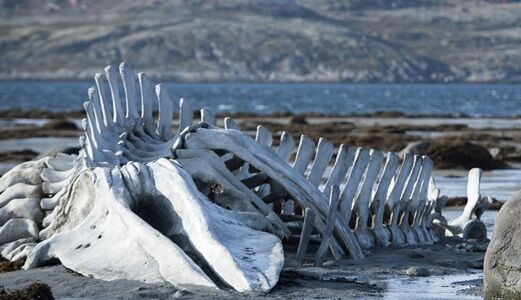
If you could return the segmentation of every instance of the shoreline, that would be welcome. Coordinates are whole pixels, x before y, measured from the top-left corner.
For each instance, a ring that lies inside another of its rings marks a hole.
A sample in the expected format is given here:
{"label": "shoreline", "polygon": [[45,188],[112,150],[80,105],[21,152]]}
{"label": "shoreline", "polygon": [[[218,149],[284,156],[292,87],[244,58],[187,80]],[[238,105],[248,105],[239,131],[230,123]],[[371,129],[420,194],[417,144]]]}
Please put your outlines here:
{"label": "shoreline", "polygon": [[[471,115],[462,113],[450,114],[409,114],[399,111],[390,111],[378,111],[367,113],[358,113],[354,114],[348,113],[341,113],[335,114],[310,112],[304,113],[294,113],[289,111],[279,112],[254,113],[252,112],[216,112],[215,116],[220,118],[224,117],[241,118],[272,118],[293,117],[316,118],[373,118],[392,119],[396,118],[419,119],[429,118],[430,119],[471,119],[475,120],[490,119],[495,119],[516,120],[521,118],[521,114],[507,115]],[[58,111],[39,109],[8,108],[0,111],[0,118],[25,118],[29,119],[48,118],[68,118],[83,117],[85,114],[83,108]],[[195,109],[193,113],[197,116],[199,112]],[[154,115],[158,114],[158,110],[154,110]],[[177,116],[176,111],[173,116]]]}

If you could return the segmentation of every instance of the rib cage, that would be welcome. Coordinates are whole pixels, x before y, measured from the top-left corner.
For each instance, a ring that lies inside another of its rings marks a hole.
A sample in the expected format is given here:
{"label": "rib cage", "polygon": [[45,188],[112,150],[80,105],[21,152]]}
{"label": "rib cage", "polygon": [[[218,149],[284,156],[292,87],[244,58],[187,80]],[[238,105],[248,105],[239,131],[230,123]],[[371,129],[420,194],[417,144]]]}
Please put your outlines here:
{"label": "rib cage", "polygon": [[[318,244],[319,250],[314,261],[319,264],[328,248],[336,259],[348,253],[355,259],[364,258],[363,250],[378,244],[382,246],[421,243],[431,243],[437,239],[424,221],[431,212],[435,198],[428,196],[431,175],[432,163],[428,157],[406,155],[400,166],[398,157],[393,153],[387,153],[342,145],[337,148],[321,137],[317,145],[307,135],[302,135],[297,147],[290,133],[282,132],[277,147],[273,147],[273,135],[264,126],[258,126],[255,141],[258,145],[287,164],[292,170],[292,174],[305,179],[311,201],[304,202],[282,186],[281,182],[256,169],[251,162],[221,149],[206,147],[218,154],[228,169],[263,202],[260,206],[258,200],[255,206],[265,217],[271,209],[277,214],[279,224],[283,223],[285,245],[298,244],[296,252],[298,259],[302,262],[310,242]],[[216,119],[209,110],[202,108],[200,123],[194,124],[192,110],[187,101],[180,99],[178,129],[174,134],[172,123],[173,105],[164,86],[156,84],[155,92],[149,79],[142,73],[138,74],[138,86],[134,73],[129,65],[122,63],[119,70],[122,85],[113,67],[105,67],[105,75],[95,74],[96,86],[89,89],[89,101],[85,103],[87,118],[83,122],[86,134],[80,140],[88,166],[118,166],[132,161],[145,162],[164,157],[176,159],[175,152],[187,147],[184,138],[202,128],[227,133],[240,132],[239,125],[229,117],[223,119],[224,129],[217,129]],[[157,122],[153,119],[151,98],[157,100],[159,108],[159,116]],[[120,85],[125,95],[120,96]],[[388,219],[386,211],[391,213]]]}

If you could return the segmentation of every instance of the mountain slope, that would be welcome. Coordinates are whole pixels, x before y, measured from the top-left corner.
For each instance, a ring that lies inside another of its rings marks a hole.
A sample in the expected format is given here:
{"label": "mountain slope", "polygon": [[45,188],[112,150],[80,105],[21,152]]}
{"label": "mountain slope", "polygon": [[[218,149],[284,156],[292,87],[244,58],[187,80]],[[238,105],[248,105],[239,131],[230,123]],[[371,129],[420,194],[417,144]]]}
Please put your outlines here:
{"label": "mountain slope", "polygon": [[521,51],[521,4],[468,1],[400,0],[391,1],[375,0],[329,0],[323,1],[301,0],[154,1],[78,0],[61,1],[23,0],[0,0],[0,78],[89,78],[104,65],[124,60],[156,77],[181,81],[328,81],[353,82],[521,82]]}

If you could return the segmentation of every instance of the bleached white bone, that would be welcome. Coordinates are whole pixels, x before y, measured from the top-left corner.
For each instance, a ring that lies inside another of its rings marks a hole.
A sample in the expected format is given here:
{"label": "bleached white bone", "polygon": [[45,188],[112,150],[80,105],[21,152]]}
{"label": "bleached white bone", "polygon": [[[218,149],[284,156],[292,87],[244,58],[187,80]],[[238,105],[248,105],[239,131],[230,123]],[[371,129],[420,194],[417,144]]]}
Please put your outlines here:
{"label": "bleached white bone", "polygon": [[188,101],[183,98],[180,98],[179,103],[179,124],[178,133],[181,133],[185,128],[190,126],[192,124],[193,116],[193,112],[191,107]]}
{"label": "bleached white bone", "polygon": [[166,140],[171,139],[173,135],[172,131],[173,107],[173,103],[168,95],[166,88],[161,83],[156,86],[156,92],[159,103],[159,115],[157,131],[158,135],[162,136]]}
{"label": "bleached white bone", "polygon": [[326,169],[334,151],[334,146],[325,139],[320,137],[316,153],[315,158],[312,165],[310,173],[308,177],[308,181],[315,186],[319,186],[323,174]]}
{"label": "bleached white bone", "polygon": [[342,191],[341,198],[339,206],[340,214],[340,218],[345,218],[348,224],[351,217],[351,213],[355,195],[358,189],[359,184],[362,179],[363,174],[366,168],[369,161],[369,151],[358,147],[356,156],[344,190]]}
{"label": "bleached white bone", "polygon": [[290,156],[295,150],[295,143],[293,137],[288,132],[284,131],[281,133],[280,143],[277,149],[277,153],[284,161],[288,161]]}
{"label": "bleached white bone", "polygon": [[37,224],[33,221],[29,219],[11,219],[4,224],[4,225],[0,227],[0,244],[4,244],[25,238],[32,238],[37,239],[39,231]]}
{"label": "bleached white bone", "polygon": [[335,185],[339,186],[348,172],[349,168],[352,164],[356,153],[356,148],[352,147],[348,147],[343,144],[341,144],[338,151],[337,157],[330,176],[329,177],[324,188],[323,194],[330,195],[331,191],[331,187]]}
{"label": "bleached white bone", "polygon": [[[486,207],[490,200],[486,197],[482,197],[480,193],[480,181],[482,173],[482,170],[478,168],[474,168],[469,171],[467,186],[467,202],[461,215],[452,219],[446,224],[441,223],[441,225],[447,229],[445,234],[450,236],[455,235],[467,238],[470,236],[476,237],[480,240],[486,239],[486,228],[483,223],[479,218],[473,218],[474,211],[482,205],[480,202],[484,202],[484,207]],[[479,214],[481,216],[481,210]]]}
{"label": "bleached white bone", "polygon": [[40,172],[41,172],[45,165],[44,159],[37,162],[31,161],[23,163],[15,167],[4,174],[0,179],[0,193],[2,193],[7,189],[12,186],[16,184],[38,185],[41,184]]}
{"label": "bleached white bone", "polygon": [[4,258],[15,249],[21,245],[32,243],[36,240],[33,238],[23,238],[21,239],[15,240],[15,241],[4,244],[0,247],[1,251],[0,253]]}
{"label": "bleached white bone", "polygon": [[416,244],[416,238],[414,234],[411,230],[409,224],[409,212],[411,203],[415,194],[418,194],[421,184],[422,183],[418,184],[420,175],[421,175],[423,162],[423,158],[416,155],[414,158],[414,165],[400,200],[400,209],[398,213],[397,225],[398,225],[400,230],[404,233],[405,239],[405,243],[412,245]]}
{"label": "bleached white bone", "polygon": [[[277,156],[273,156],[273,150],[257,146],[258,144],[252,139],[233,130],[227,131],[223,129],[210,129],[198,128],[196,132],[187,134],[186,139],[184,144],[187,149],[195,148],[212,149],[210,150],[223,149],[234,154],[263,172],[283,185],[284,189],[287,191],[304,206],[315,207],[324,217],[327,213],[327,200],[324,199],[324,195],[301,176],[294,176],[294,171],[283,161]],[[346,250],[349,250],[352,256],[358,259],[364,256],[352,232],[347,230],[346,226],[342,224],[342,221],[337,220],[336,229]],[[321,233],[325,225],[322,218],[316,218],[316,227]]]}
{"label": "bleached white bone", "polygon": [[431,177],[432,167],[432,162],[427,156],[423,156],[423,160],[422,171],[418,184],[422,184],[417,194],[414,198],[414,203],[412,203],[413,207],[411,208],[413,216],[414,216],[413,223],[411,228],[415,234],[419,243],[424,244],[432,244],[432,240],[426,229],[422,223],[423,218],[425,213],[425,209],[428,209],[427,202],[429,182]]}
{"label": "bleached white bone", "polygon": [[357,220],[355,234],[362,248],[368,249],[376,245],[375,238],[367,225],[370,217],[369,206],[372,195],[374,185],[383,163],[384,155],[377,151],[371,150],[370,155],[370,160],[368,164],[366,173],[358,195],[353,206],[353,211],[356,212]]}
{"label": "bleached white bone", "polygon": [[34,243],[29,243],[19,247],[21,249],[16,249],[5,258],[7,258],[13,261],[15,261],[23,259],[27,257],[32,249],[38,244]]}
{"label": "bleached white bone", "polygon": [[0,196],[0,208],[6,206],[10,201],[14,199],[25,198],[40,198],[42,192],[40,186],[36,185],[32,185],[24,183],[16,183],[5,190]]}
{"label": "bleached white bone", "polygon": [[240,130],[240,126],[230,117],[225,117],[224,120],[224,125],[226,129],[229,129]]}
{"label": "bleached white bone", "polygon": [[397,177],[395,181],[392,186],[391,190],[386,203],[391,211],[391,217],[387,227],[391,235],[391,245],[401,245],[405,243],[405,237],[402,231],[398,227],[398,221],[400,210],[400,198],[402,194],[405,183],[409,176],[413,166],[414,162],[414,157],[408,153],[405,153],[404,159]]}
{"label": "bleached white bone", "polygon": [[126,118],[133,120],[138,118],[138,113],[137,109],[138,105],[136,94],[135,74],[130,65],[124,63],[124,62],[120,64],[119,69],[123,84],[125,94],[126,108]]}
{"label": "bleached white bone", "polygon": [[301,135],[301,136],[297,152],[296,158],[294,162],[293,167],[299,174],[304,174],[310,161],[312,159],[315,147],[315,143],[313,141],[309,136],[305,135]]}
{"label": "bleached white bone", "polygon": [[332,236],[338,212],[338,206],[340,199],[340,191],[338,185],[333,185],[330,190],[331,190],[329,200],[329,207],[327,216],[326,227],[323,233],[322,240],[318,250],[317,251],[314,262],[314,266],[321,266],[325,256],[327,254],[327,250],[330,244],[330,240]]}
{"label": "bleached white bone", "polygon": [[374,195],[371,203],[374,213],[372,231],[375,237],[376,244],[384,247],[388,247],[391,239],[389,231],[384,226],[384,215],[387,196],[391,182],[397,170],[399,157],[395,154],[389,151],[385,165],[384,170],[379,182],[378,187]]}
{"label": "bleached white bone", "polygon": [[14,199],[10,201],[4,207],[0,208],[0,226],[3,225],[10,219],[20,218],[33,220],[37,223],[41,223],[43,218],[43,214],[40,208],[40,199],[36,198],[22,198],[20,199]]}

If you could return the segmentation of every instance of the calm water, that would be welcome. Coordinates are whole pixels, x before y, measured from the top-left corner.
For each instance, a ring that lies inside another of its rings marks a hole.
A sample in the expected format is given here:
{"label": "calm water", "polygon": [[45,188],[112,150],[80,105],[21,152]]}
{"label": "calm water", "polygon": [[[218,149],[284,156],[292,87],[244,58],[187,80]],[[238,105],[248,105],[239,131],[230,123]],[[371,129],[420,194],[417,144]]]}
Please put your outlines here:
{"label": "calm water", "polygon": [[[216,112],[253,112],[260,113],[283,112],[304,113],[308,112],[342,114],[367,113],[382,111],[399,111],[409,114],[465,114],[473,116],[504,116],[521,115],[521,85],[482,85],[374,84],[276,84],[196,83],[192,84],[170,83],[167,86],[172,99],[184,98],[189,100],[194,108],[207,107]],[[86,92],[93,82],[20,81],[0,81],[0,110],[15,108],[30,109],[37,108],[58,111],[81,109],[81,102],[86,100]]]}

